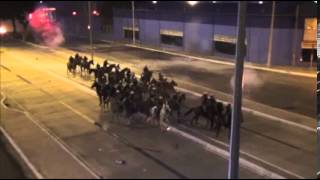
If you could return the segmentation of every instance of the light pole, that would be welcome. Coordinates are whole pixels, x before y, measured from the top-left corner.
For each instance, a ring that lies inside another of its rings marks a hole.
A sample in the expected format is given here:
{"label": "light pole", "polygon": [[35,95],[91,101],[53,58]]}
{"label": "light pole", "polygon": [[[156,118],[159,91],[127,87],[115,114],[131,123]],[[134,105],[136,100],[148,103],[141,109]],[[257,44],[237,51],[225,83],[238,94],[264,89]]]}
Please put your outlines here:
{"label": "light pole", "polygon": [[[1,62],[2,56],[2,51],[3,37],[6,33],[7,31],[5,27],[1,26],[1,22],[0,24],[0,66],[2,66]],[[3,124],[1,119],[2,119],[0,116],[0,124],[4,129],[4,124]],[[1,78],[1,70],[0,72],[0,80]]]}
{"label": "light pole", "polygon": [[229,152],[230,153],[229,158],[228,179],[239,179],[239,158],[240,136],[240,123],[242,116],[242,90],[243,68],[245,52],[245,40],[246,30],[245,26],[246,22],[246,17],[247,1],[239,1],[238,4],[237,33],[236,56],[236,60],[234,84],[233,101],[231,129],[230,143]]}
{"label": "light pole", "polygon": [[270,67],[271,67],[272,53],[273,36],[274,26],[275,10],[275,3],[277,2],[273,1],[272,4],[272,15],[271,20],[270,31],[269,40],[268,53],[267,66]]}
{"label": "light pole", "polygon": [[296,47],[297,43],[296,45],[297,37],[298,26],[299,18],[299,3],[296,7],[295,22],[295,27],[293,39],[293,45],[292,49],[293,53],[292,60],[292,65],[295,66],[296,64]]}
{"label": "light pole", "polygon": [[1,26],[0,27],[0,40],[1,38],[0,43],[0,64],[1,66],[1,61],[2,51],[3,37],[4,35],[7,31],[5,27]]}
{"label": "light pole", "polygon": [[132,27],[133,41],[134,46],[135,44],[135,33],[134,29],[135,25],[135,12],[134,14],[135,10],[134,1],[132,1],[131,5],[132,3]]}
{"label": "light pole", "polygon": [[93,60],[93,55],[94,57],[93,50],[93,41],[92,26],[92,17],[91,12],[92,14],[91,10],[92,11],[91,5],[91,1],[88,1],[88,11],[89,15],[88,13],[89,19],[89,27],[88,25],[89,33],[90,42],[91,56],[91,60]]}

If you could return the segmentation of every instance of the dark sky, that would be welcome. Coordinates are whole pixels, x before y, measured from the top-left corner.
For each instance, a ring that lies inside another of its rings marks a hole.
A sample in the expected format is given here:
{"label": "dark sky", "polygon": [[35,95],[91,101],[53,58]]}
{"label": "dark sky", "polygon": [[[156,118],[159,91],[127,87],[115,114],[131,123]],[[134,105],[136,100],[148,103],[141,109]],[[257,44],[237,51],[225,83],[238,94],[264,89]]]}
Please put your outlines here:
{"label": "dark sky", "polygon": [[12,17],[24,16],[24,12],[32,10],[34,6],[36,1],[0,1],[0,17],[1,19],[5,19],[14,16]]}
{"label": "dark sky", "polygon": [[[0,1],[0,19],[7,19],[8,17],[12,17],[23,16],[25,12],[29,12],[33,9],[38,5],[40,1]],[[150,1],[136,1],[136,9],[151,9],[155,8],[168,9],[173,8],[175,9],[188,8],[193,11],[208,9],[215,7],[210,1],[196,5],[196,7],[191,8],[183,1],[178,2],[160,1],[155,5]],[[79,11],[83,11],[87,10],[87,1],[43,1],[43,3],[57,8],[57,13],[62,14],[68,15],[71,11],[75,10]],[[299,1],[293,2],[285,1],[279,2],[278,0],[277,5],[277,9],[289,9],[290,13],[294,13],[295,9],[291,7],[294,7],[297,2],[301,5],[301,14],[310,14],[310,16],[316,16],[317,12],[317,5],[315,5],[313,1],[305,2]],[[112,8],[115,7],[127,8],[131,9],[131,1],[93,1],[93,8],[97,9],[103,14],[108,14],[112,13]],[[220,5],[224,12],[229,8],[233,9],[233,11],[237,11],[236,4],[224,3]],[[267,11],[271,10],[271,2],[264,1],[264,5]],[[251,7],[255,6],[259,6],[256,2],[256,5],[251,2]],[[250,8],[247,9],[250,11]]]}

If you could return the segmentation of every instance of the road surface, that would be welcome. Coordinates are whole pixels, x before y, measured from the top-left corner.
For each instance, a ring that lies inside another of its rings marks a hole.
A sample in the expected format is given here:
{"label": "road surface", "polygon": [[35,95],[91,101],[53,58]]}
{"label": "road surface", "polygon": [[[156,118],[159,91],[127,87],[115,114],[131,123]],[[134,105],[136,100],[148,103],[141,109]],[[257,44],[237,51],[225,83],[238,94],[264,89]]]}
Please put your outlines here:
{"label": "road surface", "polygon": [[[157,128],[138,121],[135,126],[127,127],[124,120],[110,122],[110,114],[102,111],[98,106],[98,102],[94,92],[87,87],[92,83],[77,76],[73,77],[66,74],[66,62],[72,51],[65,49],[52,50],[44,48],[39,48],[16,42],[7,44],[3,56],[1,71],[1,90],[8,98],[16,108],[29,114],[31,118],[56,137],[72,154],[90,170],[89,175],[96,175],[108,178],[145,178],[150,177],[173,178],[225,178],[227,170],[227,161],[218,153],[210,151],[187,138],[170,132],[162,133]],[[302,128],[271,120],[248,112],[244,113],[245,121],[242,126],[241,133],[241,145],[242,157],[260,166],[283,176],[298,178],[307,177],[311,178],[315,177],[316,167],[316,133]],[[227,134],[224,130],[221,136],[216,138],[212,132],[199,128],[192,128],[185,125],[176,127],[192,134],[200,139],[205,139],[214,146],[223,149],[227,148]],[[240,173],[242,178],[263,177],[255,169],[242,166]],[[21,132],[17,131],[13,122],[7,121],[7,130],[18,137]],[[108,127],[107,133],[91,124],[95,121],[105,123]],[[198,97],[188,93],[188,104],[197,103]],[[117,165],[114,160],[126,160],[126,165]],[[76,169],[74,163],[64,165],[72,169]],[[31,160],[37,162],[36,154],[32,154]],[[20,142],[22,147],[31,148],[26,143]],[[42,172],[45,176],[49,176],[52,171]],[[130,66],[130,63],[123,63],[120,67]],[[35,145],[39,142],[33,140],[28,142]],[[69,173],[62,177],[70,177]],[[44,163],[44,167],[50,166]],[[39,137],[34,135],[33,139]],[[59,164],[62,162],[53,162]]]}
{"label": "road surface", "polygon": [[[142,69],[144,65],[148,65],[153,69],[164,73],[178,80],[182,83],[189,84],[195,84],[198,86],[216,90],[223,93],[232,94],[232,88],[230,82],[234,72],[234,66],[197,61],[193,59],[170,55],[159,52],[154,52],[141,49],[124,46],[114,46],[109,43],[95,42],[95,54],[102,57],[111,58],[115,58],[121,64],[125,63],[138,68]],[[245,80],[247,83],[244,88],[244,98],[273,107],[279,108],[284,110],[301,114],[314,118],[316,117],[316,83],[315,85],[316,78],[301,77],[278,73],[254,70],[245,70],[244,75],[247,75]],[[65,43],[64,47],[80,52],[89,52],[88,40],[76,39],[72,38]]]}

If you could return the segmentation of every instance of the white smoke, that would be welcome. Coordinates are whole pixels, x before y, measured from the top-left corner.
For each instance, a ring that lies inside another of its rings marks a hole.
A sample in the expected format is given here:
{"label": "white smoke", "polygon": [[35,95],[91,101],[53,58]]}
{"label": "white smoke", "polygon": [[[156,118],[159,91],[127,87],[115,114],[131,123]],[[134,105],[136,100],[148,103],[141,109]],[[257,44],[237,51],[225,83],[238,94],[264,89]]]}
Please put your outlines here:
{"label": "white smoke", "polygon": [[[255,70],[249,69],[244,69],[243,74],[242,85],[243,93],[250,93],[250,91],[257,89],[259,89],[264,83],[263,79],[262,79],[261,75],[258,74]],[[233,75],[230,81],[230,85],[233,92],[234,90],[234,84],[235,76]]]}

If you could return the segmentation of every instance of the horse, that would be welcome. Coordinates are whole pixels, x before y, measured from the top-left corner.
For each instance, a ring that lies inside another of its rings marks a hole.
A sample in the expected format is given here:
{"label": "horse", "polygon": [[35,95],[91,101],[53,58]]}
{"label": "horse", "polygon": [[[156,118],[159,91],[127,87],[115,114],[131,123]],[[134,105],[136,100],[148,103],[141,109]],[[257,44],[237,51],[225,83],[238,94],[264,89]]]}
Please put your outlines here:
{"label": "horse", "polygon": [[168,103],[171,109],[171,113],[176,112],[177,116],[177,122],[180,123],[180,121],[181,107],[183,103],[186,99],[186,95],[184,93],[180,94],[181,93],[177,93],[173,95],[172,98],[169,99]]}
{"label": "horse", "polygon": [[167,123],[169,123],[169,115],[171,111],[170,107],[167,102],[166,100],[162,105],[160,112],[160,117],[159,124],[161,132],[164,132],[167,128]]}
{"label": "horse", "polygon": [[151,71],[146,67],[145,67],[142,74],[141,73],[141,77],[140,80],[145,84],[150,82],[152,77],[153,72]]}
{"label": "horse", "polygon": [[193,107],[188,110],[184,115],[185,116],[186,116],[193,112],[194,114],[190,122],[190,125],[193,126],[194,122],[195,122],[197,126],[200,117],[202,117],[206,119],[207,121],[207,125],[205,126],[208,126],[210,122],[210,129],[213,129],[215,118],[215,112],[213,108],[208,108],[205,111],[202,105],[198,105],[200,106]]}
{"label": "horse", "polygon": [[83,65],[82,63],[82,67],[83,71],[87,74],[91,74],[89,72],[91,68],[91,65],[95,65],[94,64],[93,60],[89,60],[91,61],[84,61]]}
{"label": "horse", "polygon": [[69,58],[69,62],[67,64],[67,74],[68,76],[69,72],[73,74],[75,76],[76,67],[75,60],[72,56]]}

